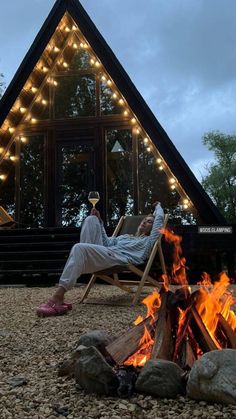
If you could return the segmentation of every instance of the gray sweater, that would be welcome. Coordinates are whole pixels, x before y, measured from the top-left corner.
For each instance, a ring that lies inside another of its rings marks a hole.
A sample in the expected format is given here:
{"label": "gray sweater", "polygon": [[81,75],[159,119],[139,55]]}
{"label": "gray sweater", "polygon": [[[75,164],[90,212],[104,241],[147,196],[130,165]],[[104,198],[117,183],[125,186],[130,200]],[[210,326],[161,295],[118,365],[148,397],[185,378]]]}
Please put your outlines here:
{"label": "gray sweater", "polygon": [[160,234],[160,230],[163,226],[164,218],[164,213],[162,208],[159,203],[155,208],[154,214],[154,221],[151,232],[149,236],[144,235],[138,236],[132,236],[128,234],[122,235],[115,237],[108,237],[102,223],[102,233],[103,245],[109,248],[113,253],[115,255],[125,263],[128,264],[140,264],[144,262],[149,256],[151,252],[153,246]]}

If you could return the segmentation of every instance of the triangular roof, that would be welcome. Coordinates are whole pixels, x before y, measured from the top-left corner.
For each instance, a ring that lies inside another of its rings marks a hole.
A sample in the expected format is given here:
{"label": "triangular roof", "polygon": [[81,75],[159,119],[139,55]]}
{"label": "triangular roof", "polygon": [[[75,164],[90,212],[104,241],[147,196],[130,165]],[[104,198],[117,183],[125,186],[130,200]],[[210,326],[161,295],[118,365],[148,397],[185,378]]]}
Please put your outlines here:
{"label": "triangular roof", "polygon": [[226,223],[224,218],[202,187],[170,139],[165,131],[159,123],[110,48],[78,0],[57,0],[51,11],[20,66],[0,102],[0,128],[13,105],[51,38],[64,14],[68,12],[73,19],[99,59],[121,93],[127,101],[140,124],[152,141],[169,167],[174,176],[176,177],[197,210],[200,216],[205,222],[210,224],[219,223]]}

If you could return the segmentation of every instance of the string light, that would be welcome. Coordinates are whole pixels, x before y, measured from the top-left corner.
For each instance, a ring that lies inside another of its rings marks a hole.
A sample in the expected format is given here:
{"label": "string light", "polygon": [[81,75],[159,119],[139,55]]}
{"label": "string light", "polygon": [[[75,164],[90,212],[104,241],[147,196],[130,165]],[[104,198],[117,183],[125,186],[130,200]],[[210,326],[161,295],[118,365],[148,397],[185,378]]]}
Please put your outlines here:
{"label": "string light", "polygon": [[65,30],[66,32],[70,32],[72,30],[67,26],[66,25]]}
{"label": "string light", "polygon": [[135,130],[136,134],[139,134],[140,132],[140,128],[136,128]]}
{"label": "string light", "polygon": [[33,117],[32,117],[30,121],[33,125],[34,124],[37,122],[37,119]]}
{"label": "string light", "polygon": [[92,57],[90,60],[90,64],[93,65],[95,64],[95,61]]}
{"label": "string light", "polygon": [[10,134],[14,133],[15,129],[14,127],[9,127],[8,129],[10,133]]}
{"label": "string light", "polygon": [[27,142],[27,138],[23,136],[22,137],[21,135],[20,140],[22,143],[26,143]]}
{"label": "string light", "polygon": [[110,86],[112,85],[112,82],[109,78],[107,81],[107,85]]}
{"label": "string light", "polygon": [[146,136],[143,140],[144,144],[148,144],[149,140]]}
{"label": "string light", "polygon": [[1,155],[4,151],[4,148],[2,147],[0,147],[0,153]]}
{"label": "string light", "polygon": [[101,63],[98,61],[96,61],[95,64],[96,67],[100,67]]}
{"label": "string light", "polygon": [[53,51],[55,52],[59,52],[61,50],[56,46],[54,46]]}
{"label": "string light", "polygon": [[151,152],[151,147],[149,145],[146,150],[149,152]]}
{"label": "string light", "polygon": [[76,49],[78,48],[78,45],[75,43],[73,43],[73,48]]}
{"label": "string light", "polygon": [[113,93],[112,96],[113,99],[117,99],[117,94],[115,93]]}
{"label": "string light", "polygon": [[68,63],[67,62],[63,62],[62,66],[63,65],[66,69],[68,67]]}
{"label": "string light", "polygon": [[46,101],[48,100],[42,99],[41,102],[43,105],[47,105],[48,102]]}
{"label": "string light", "polygon": [[17,160],[17,156],[10,156],[10,160],[14,162],[15,161]]}
{"label": "string light", "polygon": [[136,119],[134,118],[132,118],[131,121],[132,124],[135,124],[136,123]]}
{"label": "string light", "polygon": [[124,116],[128,116],[129,115],[129,111],[127,110],[126,109],[123,113]]}
{"label": "string light", "polygon": [[164,169],[163,165],[160,165],[159,168],[160,172],[161,171]]}
{"label": "string light", "polygon": [[72,28],[72,30],[75,30],[73,31],[77,30],[77,26],[75,25],[73,25]]}
{"label": "string light", "polygon": [[26,112],[26,108],[22,107],[19,108],[19,109],[22,114]]}
{"label": "string light", "polygon": [[42,70],[44,73],[48,72],[48,69],[45,65],[44,67],[43,65]]}
{"label": "string light", "polygon": [[0,180],[4,181],[5,179],[6,181],[7,175],[6,174],[0,174]]}
{"label": "string light", "polygon": [[120,105],[124,105],[125,102],[124,101],[121,97],[118,102]]}

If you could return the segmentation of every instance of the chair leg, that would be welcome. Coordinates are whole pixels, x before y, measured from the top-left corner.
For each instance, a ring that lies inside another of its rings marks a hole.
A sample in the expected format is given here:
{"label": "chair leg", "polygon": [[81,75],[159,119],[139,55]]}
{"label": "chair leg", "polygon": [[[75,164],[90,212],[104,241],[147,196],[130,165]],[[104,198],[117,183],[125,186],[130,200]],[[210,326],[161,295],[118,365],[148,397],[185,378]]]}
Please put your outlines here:
{"label": "chair leg", "polygon": [[133,300],[132,304],[135,305],[139,302],[139,300],[141,293],[143,287],[147,278],[149,270],[149,268],[147,269],[145,269],[144,273],[141,279],[138,287],[134,297]]}
{"label": "chair leg", "polygon": [[79,303],[82,303],[89,293],[97,277],[95,274],[93,274],[90,279],[90,280],[87,285],[85,290],[84,293],[79,301]]}
{"label": "chair leg", "polygon": [[165,262],[161,246],[159,244],[158,249],[158,250],[160,261],[163,274],[165,275],[167,274]]}

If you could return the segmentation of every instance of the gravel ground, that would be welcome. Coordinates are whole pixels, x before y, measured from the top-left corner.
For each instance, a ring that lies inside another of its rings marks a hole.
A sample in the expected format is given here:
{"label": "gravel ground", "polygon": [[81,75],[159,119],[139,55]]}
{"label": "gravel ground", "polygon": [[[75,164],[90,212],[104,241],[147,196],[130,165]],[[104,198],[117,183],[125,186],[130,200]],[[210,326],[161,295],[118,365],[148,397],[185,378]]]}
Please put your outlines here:
{"label": "gravel ground", "polygon": [[[77,339],[82,333],[95,329],[107,330],[111,335],[116,335],[129,329],[135,317],[145,311],[141,306],[131,307],[123,304],[130,302],[130,297],[112,287],[97,285],[90,294],[93,298],[98,298],[105,304],[87,304],[79,305],[75,303],[73,311],[64,316],[51,318],[37,318],[35,314],[35,308],[53,292],[53,288],[0,288],[0,310],[1,314],[0,333],[0,418],[34,419],[57,418],[78,419],[82,418],[95,419],[144,418],[174,418],[187,419],[191,417],[236,419],[236,406],[226,406],[193,401],[183,397],[174,400],[158,399],[148,396],[135,394],[129,399],[122,399],[92,395],[86,395],[83,391],[76,389],[74,379],[58,378],[57,373],[57,364],[66,358],[76,346]],[[10,379],[16,375],[25,378],[26,384],[16,387],[11,386]],[[79,287],[72,290],[69,296],[72,301],[78,299],[83,289]]]}

